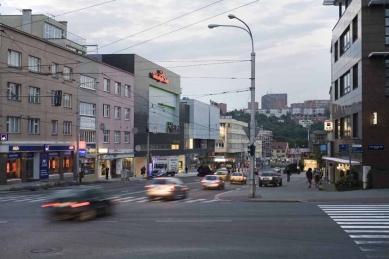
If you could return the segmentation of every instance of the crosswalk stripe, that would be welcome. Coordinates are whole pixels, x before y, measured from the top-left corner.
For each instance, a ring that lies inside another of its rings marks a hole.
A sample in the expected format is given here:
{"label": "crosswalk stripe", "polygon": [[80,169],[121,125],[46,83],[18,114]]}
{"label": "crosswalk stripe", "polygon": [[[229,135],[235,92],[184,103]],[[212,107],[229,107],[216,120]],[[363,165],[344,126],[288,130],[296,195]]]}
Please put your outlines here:
{"label": "crosswalk stripe", "polygon": [[382,239],[388,239],[389,237],[389,235],[350,235],[351,238],[367,238]]}
{"label": "crosswalk stripe", "polygon": [[389,230],[343,230],[347,233],[389,233]]}
{"label": "crosswalk stripe", "polygon": [[201,202],[202,203],[210,203],[218,201],[219,200],[210,200]]}
{"label": "crosswalk stripe", "polygon": [[365,229],[384,229],[388,228],[389,230],[389,226],[341,226],[341,228],[348,229],[360,229],[358,228]]}
{"label": "crosswalk stripe", "polygon": [[126,203],[127,202],[131,202],[144,199],[147,199],[147,197],[140,197],[142,198],[137,198],[129,199],[122,201],[120,201]]}
{"label": "crosswalk stripe", "polygon": [[321,208],[324,207],[343,207],[341,208],[346,207],[354,207],[358,206],[365,207],[389,207],[389,205],[386,205],[379,204],[375,205],[319,205],[317,206]]}
{"label": "crosswalk stripe", "polygon": [[27,202],[36,202],[46,200],[50,198],[39,198],[41,199],[37,199],[29,201]]}
{"label": "crosswalk stripe", "polygon": [[389,222],[335,222],[338,224],[342,224],[340,225],[347,224],[354,224],[358,225],[362,224],[375,225],[373,224],[382,225],[389,225]]}
{"label": "crosswalk stripe", "polygon": [[341,218],[335,218],[337,219],[332,219],[336,222],[340,221],[344,221],[347,220],[349,222],[356,222],[354,221],[362,222],[366,221],[367,222],[386,222],[389,220],[387,219],[377,219],[361,218],[357,219]]}
{"label": "crosswalk stripe", "polygon": [[385,218],[389,219],[389,216],[374,216],[370,215],[372,216],[329,216],[333,219],[341,219],[339,218],[346,219],[354,219],[361,218],[365,219],[369,218],[376,219],[381,219]]}
{"label": "crosswalk stripe", "polygon": [[194,199],[196,200],[184,201],[187,203],[192,203],[200,201],[204,201],[207,199]]}
{"label": "crosswalk stripe", "polygon": [[389,241],[355,241],[356,244],[389,244]]}
{"label": "crosswalk stripe", "polygon": [[119,202],[125,202],[126,200],[130,200],[136,198],[134,197],[127,197],[125,198],[118,199],[121,201]]}

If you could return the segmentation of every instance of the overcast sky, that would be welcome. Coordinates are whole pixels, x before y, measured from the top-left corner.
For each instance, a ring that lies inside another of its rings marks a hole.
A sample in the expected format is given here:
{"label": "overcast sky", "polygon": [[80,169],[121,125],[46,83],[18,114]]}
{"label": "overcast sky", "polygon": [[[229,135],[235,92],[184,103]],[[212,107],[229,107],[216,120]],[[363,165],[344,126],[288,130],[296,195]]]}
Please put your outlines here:
{"label": "overcast sky", "polygon": [[[6,0],[1,3],[1,15],[22,13],[18,10],[30,8],[34,14],[46,14],[57,15],[56,20],[60,21],[64,20],[68,21],[68,30],[86,39],[88,44],[98,44],[100,53],[135,53],[159,64],[182,76],[181,85],[184,96],[208,103],[210,99],[214,101],[227,103],[228,110],[244,108],[250,99],[250,91],[209,96],[203,95],[250,88],[250,62],[240,60],[250,60],[251,42],[248,34],[242,30],[231,28],[222,28],[208,29],[207,24],[217,24],[242,25],[236,20],[231,20],[226,16],[231,13],[242,19],[250,26],[254,36],[256,56],[256,100],[260,102],[261,97],[267,93],[288,93],[288,104],[314,99],[329,99],[330,75],[330,54],[331,32],[337,20],[337,8],[322,6],[322,0],[195,0],[118,0],[99,6],[59,16],[58,15],[85,7],[109,1],[110,0]],[[208,5],[210,6],[178,19],[142,33],[140,32]],[[142,43],[153,38],[206,19],[207,20],[150,41]],[[134,34],[138,34],[106,47],[102,46]],[[189,78],[185,77],[217,77],[211,79]],[[251,2],[255,2],[239,9],[229,11]],[[187,62],[161,62],[178,60]],[[226,77],[239,79],[221,79]]]}

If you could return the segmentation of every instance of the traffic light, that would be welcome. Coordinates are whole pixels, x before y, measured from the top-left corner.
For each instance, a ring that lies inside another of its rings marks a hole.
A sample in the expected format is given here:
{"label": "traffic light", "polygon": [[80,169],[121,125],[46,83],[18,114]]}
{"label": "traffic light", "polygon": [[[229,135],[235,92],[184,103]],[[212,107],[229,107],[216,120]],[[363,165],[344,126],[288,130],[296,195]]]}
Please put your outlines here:
{"label": "traffic light", "polygon": [[255,145],[248,145],[247,154],[248,152],[249,156],[254,156],[255,154]]}

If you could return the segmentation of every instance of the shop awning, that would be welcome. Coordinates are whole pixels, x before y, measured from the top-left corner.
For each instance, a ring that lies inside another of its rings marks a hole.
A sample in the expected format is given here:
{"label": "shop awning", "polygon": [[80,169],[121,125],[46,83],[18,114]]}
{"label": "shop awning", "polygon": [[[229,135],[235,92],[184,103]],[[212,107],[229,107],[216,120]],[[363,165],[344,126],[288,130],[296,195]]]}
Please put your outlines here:
{"label": "shop awning", "polygon": [[371,58],[387,58],[385,57],[389,56],[389,52],[371,52],[368,57]]}
{"label": "shop awning", "polygon": [[[335,162],[343,164],[349,164],[349,159],[344,159],[340,158],[332,157],[323,156],[322,159],[328,161]],[[353,161],[352,159],[351,164],[354,165],[359,165],[362,163],[358,161]]]}

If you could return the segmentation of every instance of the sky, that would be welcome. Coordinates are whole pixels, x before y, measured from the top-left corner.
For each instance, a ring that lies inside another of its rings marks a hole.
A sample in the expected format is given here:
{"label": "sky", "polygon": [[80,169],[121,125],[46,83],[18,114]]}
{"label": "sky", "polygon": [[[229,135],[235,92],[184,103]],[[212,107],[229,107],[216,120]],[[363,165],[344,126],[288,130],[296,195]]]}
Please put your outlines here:
{"label": "sky", "polygon": [[[54,15],[57,21],[68,21],[68,31],[85,38],[88,45],[98,44],[98,54],[125,53],[135,53],[181,75],[182,97],[192,98],[207,103],[211,101],[226,103],[228,110],[246,108],[251,98],[250,92],[251,54],[251,41],[248,33],[237,28],[218,27],[211,30],[207,24],[245,26],[237,20],[228,18],[228,14],[233,14],[247,23],[253,34],[256,57],[255,97],[261,106],[261,97],[268,93],[288,93],[288,104],[316,99],[329,99],[329,88],[331,84],[331,32],[337,21],[337,7],[322,6],[322,0],[157,0],[67,0],[65,5],[63,0],[2,0],[0,8],[1,15],[21,14],[21,9],[32,9],[33,14]],[[95,47],[88,47],[90,54],[95,54]],[[83,10],[75,11],[86,7],[90,7]]]}

